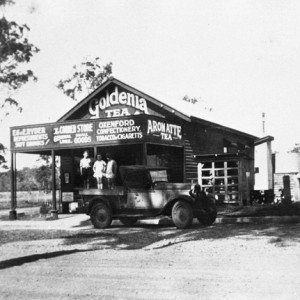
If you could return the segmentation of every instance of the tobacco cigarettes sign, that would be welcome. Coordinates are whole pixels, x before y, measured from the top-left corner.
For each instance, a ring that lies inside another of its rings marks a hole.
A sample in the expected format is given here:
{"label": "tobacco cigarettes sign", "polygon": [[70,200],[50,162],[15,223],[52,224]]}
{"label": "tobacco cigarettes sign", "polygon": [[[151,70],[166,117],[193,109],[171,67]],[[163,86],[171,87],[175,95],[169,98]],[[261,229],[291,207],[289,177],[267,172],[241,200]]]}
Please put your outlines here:
{"label": "tobacco cigarettes sign", "polygon": [[20,126],[11,128],[11,149],[23,151],[27,150],[39,150],[73,148],[84,146],[98,146],[106,144],[111,144],[111,145],[123,143],[150,142],[163,144],[182,145],[182,126],[172,123],[170,123],[163,119],[157,117],[141,115],[127,117],[108,119],[93,119],[51,124],[44,124],[33,126]]}

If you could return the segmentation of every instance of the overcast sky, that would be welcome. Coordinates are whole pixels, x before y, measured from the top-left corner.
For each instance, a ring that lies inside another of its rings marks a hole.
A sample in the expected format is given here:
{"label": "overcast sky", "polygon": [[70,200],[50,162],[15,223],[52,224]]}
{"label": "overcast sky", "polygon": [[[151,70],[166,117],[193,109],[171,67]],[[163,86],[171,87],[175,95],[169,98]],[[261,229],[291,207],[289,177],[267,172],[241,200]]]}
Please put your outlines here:
{"label": "overcast sky", "polygon": [[[92,58],[99,56],[103,64],[111,61],[113,65],[113,75],[122,81],[186,113],[234,128],[261,137],[268,134],[274,136],[273,150],[284,151],[291,149],[296,142],[300,142],[300,128],[299,124],[300,100],[300,1],[276,0],[229,1],[197,0],[144,1],[138,0],[127,1],[75,0],[18,0],[16,4],[5,10],[6,17],[26,24],[30,27],[29,40],[41,49],[29,66],[40,80],[36,83],[29,84],[21,90],[17,96],[24,108],[23,114],[12,114],[1,126],[1,135],[8,139],[8,126],[56,121],[61,116],[75,104],[60,92],[56,87],[57,81],[70,75],[74,64],[78,64],[86,57]],[[189,105],[181,99],[186,95],[202,99],[197,105]],[[262,112],[266,112],[266,133],[262,132]],[[204,107],[213,107],[212,113],[207,111]]]}

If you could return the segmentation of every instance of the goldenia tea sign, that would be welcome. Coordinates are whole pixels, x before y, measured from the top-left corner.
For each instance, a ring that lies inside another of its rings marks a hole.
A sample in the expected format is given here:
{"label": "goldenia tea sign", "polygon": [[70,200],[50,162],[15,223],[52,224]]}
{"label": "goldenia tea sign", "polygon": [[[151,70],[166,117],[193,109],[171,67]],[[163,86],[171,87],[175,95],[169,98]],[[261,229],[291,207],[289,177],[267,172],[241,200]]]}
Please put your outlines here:
{"label": "goldenia tea sign", "polygon": [[133,115],[144,114],[148,114],[148,109],[146,100],[134,94],[123,91],[119,93],[118,87],[116,85],[115,91],[110,94],[106,90],[106,96],[99,99],[95,98],[90,101],[89,106],[89,112],[92,118],[108,117],[107,118],[128,116]]}

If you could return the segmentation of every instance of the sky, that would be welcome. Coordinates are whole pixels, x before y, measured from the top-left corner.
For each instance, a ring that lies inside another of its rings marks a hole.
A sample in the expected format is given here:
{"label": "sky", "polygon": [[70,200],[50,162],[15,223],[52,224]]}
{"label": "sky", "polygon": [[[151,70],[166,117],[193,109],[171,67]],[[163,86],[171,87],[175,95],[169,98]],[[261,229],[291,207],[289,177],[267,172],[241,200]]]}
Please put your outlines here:
{"label": "sky", "polygon": [[[267,135],[274,135],[273,151],[285,152],[292,149],[295,143],[300,143],[300,126],[298,126],[300,109],[300,1],[294,0],[229,0],[225,1],[217,0],[159,0],[123,0],[18,0],[16,4],[5,9],[5,18],[27,24],[31,29],[28,35],[29,40],[40,49],[28,66],[39,79],[37,83],[30,83],[23,87],[16,96],[23,107],[23,114],[13,113],[0,124],[1,140],[9,145],[9,126],[54,122],[76,104],[56,88],[58,81],[71,75],[73,65],[78,64],[86,58],[100,57],[103,64],[112,62],[114,77],[163,102],[185,113],[233,128],[260,137]],[[186,95],[197,98],[201,101],[194,105],[181,100]],[[265,132],[262,131],[262,113],[265,113]],[[204,108],[211,107],[212,112]]]}

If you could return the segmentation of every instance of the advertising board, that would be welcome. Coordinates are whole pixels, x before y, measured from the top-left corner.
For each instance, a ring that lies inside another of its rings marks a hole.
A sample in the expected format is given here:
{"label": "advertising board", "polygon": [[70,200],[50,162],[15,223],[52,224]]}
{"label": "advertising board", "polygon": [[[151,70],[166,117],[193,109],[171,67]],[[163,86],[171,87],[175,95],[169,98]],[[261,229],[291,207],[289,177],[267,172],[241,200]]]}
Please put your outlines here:
{"label": "advertising board", "polygon": [[15,151],[61,149],[66,149],[82,147],[106,145],[113,145],[117,144],[146,142],[163,144],[182,145],[182,126],[158,117],[146,115],[139,115],[120,118],[83,120],[67,122],[11,127],[11,150]]}

